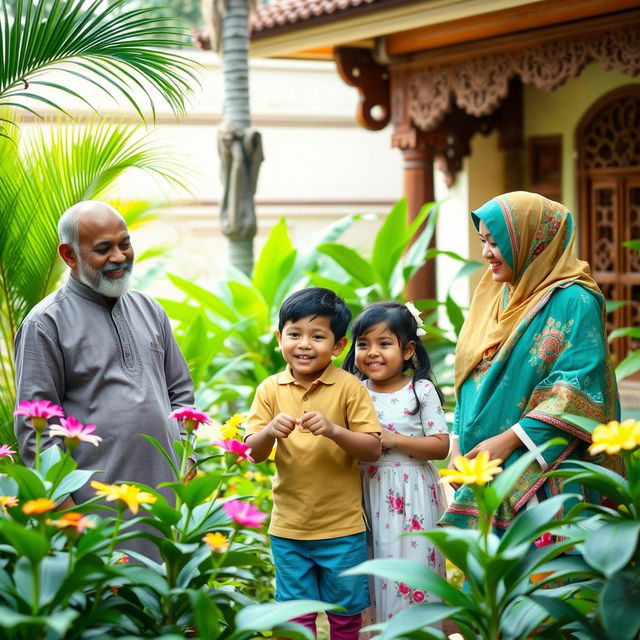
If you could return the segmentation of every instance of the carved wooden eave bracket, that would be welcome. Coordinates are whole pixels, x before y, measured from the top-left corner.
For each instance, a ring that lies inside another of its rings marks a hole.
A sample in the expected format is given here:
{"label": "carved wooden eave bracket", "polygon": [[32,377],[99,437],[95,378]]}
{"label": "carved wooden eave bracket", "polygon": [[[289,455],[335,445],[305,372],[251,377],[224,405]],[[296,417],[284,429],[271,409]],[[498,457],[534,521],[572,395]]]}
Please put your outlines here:
{"label": "carved wooden eave bracket", "polygon": [[383,129],[390,122],[390,77],[387,67],[376,62],[368,49],[349,47],[337,47],[334,52],[334,57],[338,72],[344,82],[357,88],[359,95],[359,103],[357,108],[356,117],[360,125],[365,128],[374,131]]}
{"label": "carved wooden eave bracket", "polygon": [[450,107],[452,97],[457,106],[470,115],[478,117],[492,113],[508,93],[510,79],[516,76],[525,84],[532,84],[541,89],[553,91],[571,78],[578,76],[589,62],[596,61],[606,70],[613,70],[632,76],[640,76],[640,24],[598,34],[544,42],[518,50],[482,56],[476,56],[455,63],[409,69],[394,68],[394,84],[406,92],[407,112],[411,120],[419,129],[427,131],[436,127],[444,118]]}

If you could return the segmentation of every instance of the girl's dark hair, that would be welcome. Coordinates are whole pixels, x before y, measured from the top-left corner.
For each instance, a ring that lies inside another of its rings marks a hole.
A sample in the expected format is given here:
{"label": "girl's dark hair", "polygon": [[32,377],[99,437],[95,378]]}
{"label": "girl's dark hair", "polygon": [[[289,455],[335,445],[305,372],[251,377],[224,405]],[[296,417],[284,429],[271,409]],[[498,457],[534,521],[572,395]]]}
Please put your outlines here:
{"label": "girl's dark hair", "polygon": [[416,380],[427,379],[432,383],[442,403],[444,403],[444,397],[436,382],[427,352],[417,333],[418,326],[416,320],[409,310],[405,305],[395,302],[374,303],[364,309],[354,320],[351,331],[352,335],[352,341],[351,346],[343,364],[343,368],[361,379],[367,379],[357,368],[355,364],[356,343],[358,338],[364,335],[375,325],[382,323],[398,338],[402,352],[406,349],[411,341],[415,343],[415,350],[413,356],[405,362],[405,369],[412,369],[413,390],[416,400],[416,408],[411,412],[412,416],[419,412],[420,404],[415,387]]}

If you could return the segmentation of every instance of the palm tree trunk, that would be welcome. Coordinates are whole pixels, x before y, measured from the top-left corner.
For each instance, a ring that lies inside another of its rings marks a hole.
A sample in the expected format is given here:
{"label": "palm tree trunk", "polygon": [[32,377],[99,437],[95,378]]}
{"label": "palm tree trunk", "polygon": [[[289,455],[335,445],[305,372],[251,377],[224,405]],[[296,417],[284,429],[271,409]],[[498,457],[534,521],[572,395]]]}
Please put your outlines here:
{"label": "palm tree trunk", "polygon": [[223,187],[220,216],[221,227],[230,244],[230,262],[250,277],[253,269],[253,240],[256,234],[255,195],[259,166],[263,159],[260,133],[251,127],[249,96],[249,75],[248,60],[249,38],[249,0],[227,0],[225,10],[221,18],[221,49],[224,90],[223,121],[218,132],[218,147],[220,156]]}

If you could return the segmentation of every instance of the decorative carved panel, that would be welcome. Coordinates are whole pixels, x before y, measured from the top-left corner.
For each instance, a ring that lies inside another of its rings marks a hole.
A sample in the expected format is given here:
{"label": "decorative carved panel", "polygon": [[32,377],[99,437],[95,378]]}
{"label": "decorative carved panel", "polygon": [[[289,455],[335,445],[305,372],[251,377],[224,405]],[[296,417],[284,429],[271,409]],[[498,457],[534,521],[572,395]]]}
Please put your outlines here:
{"label": "decorative carved panel", "polygon": [[[626,305],[608,315],[608,330],[624,326],[640,326],[640,253],[622,246],[623,241],[640,239],[640,85],[630,85],[607,94],[592,106],[582,120],[578,128],[578,172],[580,192],[580,210],[583,214],[580,224],[582,256],[590,262],[593,275],[608,300],[625,301]],[[612,350],[618,363],[624,358],[630,349],[640,348],[640,341],[620,337],[613,342]]]}
{"label": "decorative carved panel", "polygon": [[464,60],[450,64],[392,67],[391,74],[397,76],[394,91],[402,91],[407,104],[406,112],[418,128],[428,130],[439,125],[450,107],[451,99],[468,114],[478,117],[491,113],[507,95],[509,80],[516,75],[524,82],[549,91],[556,89],[569,79],[578,76],[589,61],[598,61],[603,68],[635,76],[640,75],[640,26],[635,24],[616,30],[562,39],[554,39],[550,36],[548,40],[506,53],[467,55]]}

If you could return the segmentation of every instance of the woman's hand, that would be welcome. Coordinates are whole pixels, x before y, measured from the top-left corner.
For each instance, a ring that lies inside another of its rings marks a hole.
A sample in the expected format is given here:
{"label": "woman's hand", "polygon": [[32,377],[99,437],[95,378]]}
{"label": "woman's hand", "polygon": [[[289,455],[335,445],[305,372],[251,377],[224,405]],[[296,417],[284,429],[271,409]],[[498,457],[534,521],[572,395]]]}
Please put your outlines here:
{"label": "woman's hand", "polygon": [[499,459],[506,461],[513,451],[522,445],[521,441],[512,429],[508,429],[503,433],[485,440],[479,443],[465,456],[471,460],[483,451],[488,451],[490,459]]}

